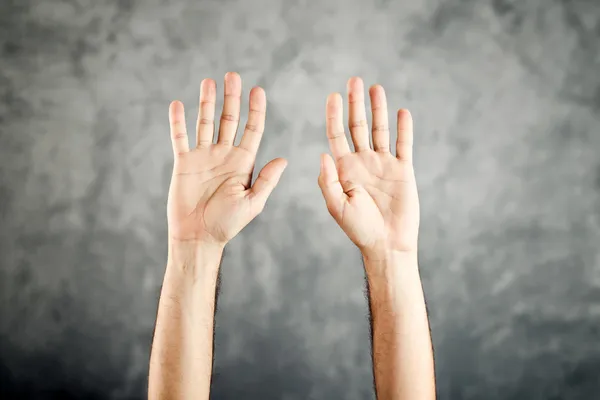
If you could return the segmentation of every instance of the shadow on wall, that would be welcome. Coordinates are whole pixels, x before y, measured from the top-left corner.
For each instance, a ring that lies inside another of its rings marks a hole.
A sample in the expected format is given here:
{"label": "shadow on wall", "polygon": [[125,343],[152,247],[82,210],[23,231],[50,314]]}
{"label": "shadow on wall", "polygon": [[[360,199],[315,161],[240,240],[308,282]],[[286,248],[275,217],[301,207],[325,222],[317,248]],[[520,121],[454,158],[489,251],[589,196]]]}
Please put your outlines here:
{"label": "shadow on wall", "polygon": [[[29,399],[34,400],[62,400],[81,399],[98,400],[106,398],[106,390],[98,387],[90,387],[81,382],[79,377],[66,372],[55,357],[49,356],[36,356],[20,362],[30,365],[36,370],[22,375],[15,375],[4,363],[0,364],[0,398],[7,400]],[[0,359],[5,359],[4,355]]]}
{"label": "shadow on wall", "polygon": [[[338,399],[342,394],[347,393],[344,375],[337,379],[326,378],[322,373],[324,371],[315,369],[304,359],[301,349],[290,348],[289,343],[303,343],[292,331],[274,333],[266,331],[252,338],[244,338],[248,345],[243,356],[232,362],[219,362],[218,357],[220,352],[217,345],[216,351],[217,359],[215,363],[211,393],[211,399],[225,400],[242,399]],[[365,399],[374,399],[376,395],[368,383],[358,398]],[[230,332],[220,332],[226,336]],[[216,335],[220,335],[218,327]]]}
{"label": "shadow on wall", "polygon": [[[266,330],[245,338],[244,357],[239,357],[232,361],[219,361],[219,343],[227,343],[230,332],[222,331],[217,327],[215,368],[213,372],[210,398],[219,400],[240,399],[335,399],[345,392],[346,379],[343,375],[337,379],[326,378],[320,370],[316,370],[304,359],[301,349],[290,348],[289,343],[302,343],[292,331],[274,333]],[[142,400],[146,398],[147,372],[129,382],[114,366],[101,366],[97,360],[87,360],[100,367],[94,371],[85,368],[85,351],[73,351],[78,347],[76,337],[70,342],[73,349],[53,349],[46,354],[29,355],[6,346],[8,342],[0,339],[5,346],[0,346],[0,400],[53,400],[90,399]],[[365,399],[375,399],[374,392],[368,383],[358,398]],[[62,351],[70,352],[70,356],[60,357]],[[102,348],[96,348],[97,353],[103,353]],[[10,360],[10,367],[3,361]],[[252,329],[241,330],[252,333]]]}

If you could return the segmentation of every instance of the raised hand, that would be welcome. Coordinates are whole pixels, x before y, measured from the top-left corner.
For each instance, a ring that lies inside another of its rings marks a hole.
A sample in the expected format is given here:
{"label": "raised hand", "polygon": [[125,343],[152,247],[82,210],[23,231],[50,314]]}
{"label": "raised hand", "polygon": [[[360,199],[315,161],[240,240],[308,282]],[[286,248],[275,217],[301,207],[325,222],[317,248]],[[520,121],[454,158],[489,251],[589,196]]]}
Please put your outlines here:
{"label": "raised hand", "polygon": [[416,252],[419,224],[419,203],[412,161],[413,128],[411,115],[408,110],[400,109],[397,114],[397,130],[396,157],[390,151],[387,104],[384,89],[378,85],[372,86],[369,91],[372,111],[372,148],[370,142],[365,107],[363,81],[359,78],[351,78],[347,83],[349,114],[349,127],[355,151],[351,152],[344,130],[342,97],[336,92],[327,98],[327,121],[326,130],[332,157],[326,153],[321,156],[321,168],[319,183],[329,211],[333,217],[349,237],[367,257],[381,257],[386,251]]}
{"label": "raised hand", "polygon": [[255,182],[251,186],[251,181],[256,155],[265,125],[266,97],[263,88],[255,87],[250,92],[248,121],[239,145],[235,147],[234,142],[239,123],[242,82],[238,73],[227,73],[225,77],[224,94],[224,104],[220,120],[217,143],[213,144],[216,91],[216,83],[209,78],[202,81],[200,93],[200,104],[196,128],[196,147],[190,149],[185,121],[183,104],[178,101],[172,102],[169,109],[171,136],[175,160],[168,201],[168,223],[170,240],[182,241],[209,242],[222,246],[235,236],[239,231],[261,212],[270,194],[278,182],[287,164],[286,160],[279,158],[270,161],[260,172]]}

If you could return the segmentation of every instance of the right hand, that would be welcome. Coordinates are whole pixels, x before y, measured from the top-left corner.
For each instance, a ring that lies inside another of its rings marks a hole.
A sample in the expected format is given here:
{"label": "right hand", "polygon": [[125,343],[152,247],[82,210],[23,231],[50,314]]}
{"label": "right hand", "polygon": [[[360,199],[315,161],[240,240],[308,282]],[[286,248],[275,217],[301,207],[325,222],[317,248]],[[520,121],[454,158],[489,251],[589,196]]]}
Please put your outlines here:
{"label": "right hand", "polygon": [[174,156],[174,165],[168,200],[168,224],[170,240],[178,242],[191,242],[217,244],[222,247],[263,210],[268,197],[278,182],[287,164],[286,159],[278,158],[270,161],[261,171],[252,186],[251,181],[256,155],[265,125],[266,99],[264,90],[258,86],[252,89],[250,96],[248,121],[239,146],[233,145],[240,117],[241,79],[237,73],[228,73],[225,77],[224,94],[225,98],[220,123],[217,143],[213,145],[216,85],[212,79],[206,79],[201,83],[200,104],[196,133],[197,147],[190,149],[188,139],[183,104],[178,101],[172,102],[169,109],[169,117]]}

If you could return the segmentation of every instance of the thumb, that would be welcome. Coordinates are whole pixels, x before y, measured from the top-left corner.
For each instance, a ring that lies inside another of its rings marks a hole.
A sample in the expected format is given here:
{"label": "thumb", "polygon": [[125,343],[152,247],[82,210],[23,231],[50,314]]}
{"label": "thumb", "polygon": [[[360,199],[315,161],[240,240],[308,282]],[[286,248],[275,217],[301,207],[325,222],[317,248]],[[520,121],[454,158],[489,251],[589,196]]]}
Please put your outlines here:
{"label": "thumb", "polygon": [[249,198],[250,200],[252,213],[255,215],[259,214],[263,209],[268,198],[279,181],[281,176],[287,165],[287,161],[282,158],[276,158],[265,165],[260,172],[256,180],[250,189]]}
{"label": "thumb", "polygon": [[320,187],[329,211],[332,216],[336,218],[341,215],[346,197],[347,197],[339,181],[338,173],[334,162],[332,158],[329,154],[321,154],[321,166],[318,181]]}

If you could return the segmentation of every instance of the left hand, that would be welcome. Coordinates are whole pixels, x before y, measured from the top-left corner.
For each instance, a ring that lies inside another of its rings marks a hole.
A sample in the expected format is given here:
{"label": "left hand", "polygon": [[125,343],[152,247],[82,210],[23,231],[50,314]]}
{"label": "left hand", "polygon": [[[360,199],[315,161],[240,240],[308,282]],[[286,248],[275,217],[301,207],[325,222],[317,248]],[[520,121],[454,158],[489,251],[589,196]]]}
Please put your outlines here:
{"label": "left hand", "polygon": [[327,102],[327,135],[333,158],[328,154],[322,155],[319,181],[329,212],[351,240],[357,245],[364,255],[374,258],[385,257],[385,252],[396,251],[416,254],[419,224],[419,203],[412,161],[413,125],[410,113],[403,108],[397,112],[398,137],[395,157],[390,151],[387,104],[384,90],[379,84],[370,88],[373,121],[372,134],[373,148],[371,148],[365,110],[363,81],[359,78],[353,78],[348,81],[349,125],[355,151],[350,150],[344,131],[342,98],[336,93],[329,96]]}
{"label": "left hand", "polygon": [[170,240],[216,244],[221,248],[263,210],[268,197],[278,182],[287,164],[285,159],[279,158],[272,160],[261,170],[255,182],[251,184],[256,155],[265,125],[266,97],[263,89],[255,86],[250,93],[249,113],[243,136],[239,145],[235,147],[234,142],[240,117],[241,79],[237,73],[228,73],[225,77],[224,93],[225,97],[220,123],[217,142],[213,145],[216,85],[212,79],[206,79],[201,83],[200,104],[196,133],[197,147],[190,149],[185,121],[183,103],[176,101],[172,102],[169,109],[169,117],[174,156],[174,165],[168,200],[168,224]]}

